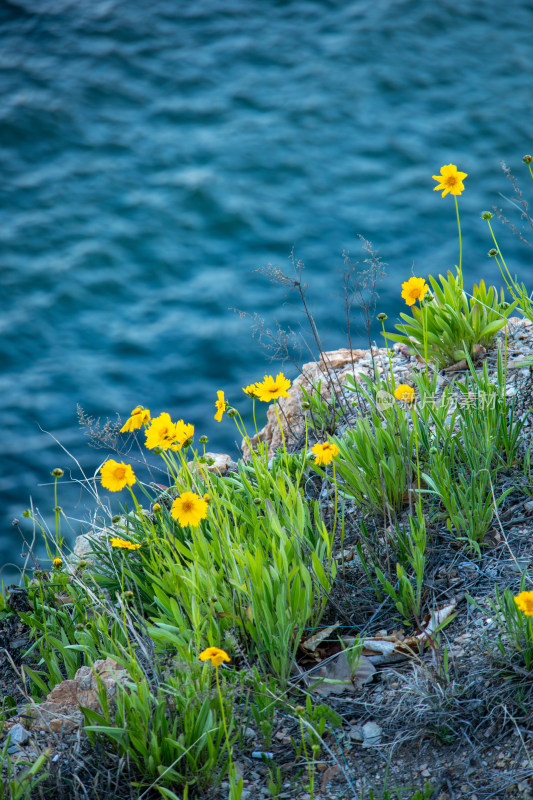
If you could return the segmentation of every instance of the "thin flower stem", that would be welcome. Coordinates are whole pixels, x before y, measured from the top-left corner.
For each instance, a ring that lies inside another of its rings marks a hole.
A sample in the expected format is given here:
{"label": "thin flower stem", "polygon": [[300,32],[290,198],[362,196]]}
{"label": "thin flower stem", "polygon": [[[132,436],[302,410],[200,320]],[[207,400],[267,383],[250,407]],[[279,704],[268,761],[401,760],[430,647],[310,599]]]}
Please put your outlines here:
{"label": "thin flower stem", "polygon": [[396,387],[394,375],[392,365],[392,360],[385,330],[384,322],[382,319],[382,324],[383,334],[385,341],[385,345],[387,352],[389,363],[390,373],[391,377],[391,381],[392,393],[394,393]]}
{"label": "thin flower stem", "polygon": [[219,679],[219,669],[218,664],[215,668],[216,676],[216,681],[220,704],[222,718],[228,752],[229,770],[230,779],[231,778],[233,771],[232,754],[229,739],[226,721],[222,696]]}
{"label": "thin flower stem", "polygon": [[460,221],[458,205],[457,197],[458,196],[454,195],[454,199],[455,203],[457,218],[458,227],[459,243],[459,271],[461,274],[461,289],[463,288],[462,285],[462,242]]}
{"label": "thin flower stem", "polygon": [[532,178],[533,178],[533,173],[531,165],[531,162],[529,162],[528,165],[529,170]]}
{"label": "thin flower stem", "polygon": [[417,430],[418,426],[416,417],[415,412],[413,407],[411,407],[411,413],[413,422],[413,426],[415,438],[415,447],[416,455],[417,475],[418,497],[417,503],[419,514],[420,519],[422,519],[422,511],[421,488],[420,466],[419,461],[419,454],[418,437]]}
{"label": "thin flower stem", "polygon": [[275,411],[279,426],[282,440],[286,467],[287,471],[287,476],[289,479],[289,469],[288,458],[285,439],[283,429],[279,415],[278,411],[277,402],[278,401],[274,400]]}

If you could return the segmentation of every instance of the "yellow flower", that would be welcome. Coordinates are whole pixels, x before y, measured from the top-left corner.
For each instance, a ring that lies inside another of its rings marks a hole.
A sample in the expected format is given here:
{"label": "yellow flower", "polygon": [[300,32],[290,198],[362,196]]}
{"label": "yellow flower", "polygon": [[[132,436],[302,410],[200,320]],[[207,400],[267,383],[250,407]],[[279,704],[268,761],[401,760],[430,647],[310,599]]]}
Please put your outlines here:
{"label": "yellow flower", "polygon": [[187,491],[174,500],[170,512],[172,517],[178,520],[179,524],[183,527],[187,525],[197,526],[202,519],[206,518],[208,509],[208,504],[204,498],[200,498],[197,494]]}
{"label": "yellow flower", "polygon": [[409,403],[413,402],[415,398],[415,392],[413,388],[409,386],[404,384],[399,384],[394,393],[394,397],[399,400]]}
{"label": "yellow flower", "polygon": [[225,400],[223,391],[219,390],[217,394],[218,399],[214,402],[217,409],[216,415],[215,413],[214,418],[217,422],[220,422],[225,411],[227,407],[227,403]]}
{"label": "yellow flower", "polygon": [[457,167],[452,164],[442,166],[440,171],[441,175],[431,177],[439,183],[433,190],[438,191],[443,190],[442,198],[448,193],[454,195],[460,195],[464,189],[464,185],[462,181],[467,177],[467,174],[462,172],[458,172]]}
{"label": "yellow flower", "polygon": [[290,380],[285,378],[282,372],[277,374],[275,381],[272,375],[265,375],[262,383],[258,382],[256,386],[258,397],[261,401],[268,402],[283,397],[289,397],[288,390],[290,386]]}
{"label": "yellow flower", "polygon": [[523,591],[513,598],[517,606],[525,615],[529,616],[533,616],[533,591]]}
{"label": "yellow flower", "polygon": [[163,450],[171,449],[172,451],[180,450],[184,443],[194,436],[194,426],[191,424],[185,424],[183,420],[179,420],[176,424],[172,422],[170,416],[167,412],[163,412],[160,416],[152,420],[150,427],[146,430],[146,439],[145,444],[148,449],[153,449],[160,446]]}
{"label": "yellow flower", "polygon": [[178,420],[175,426],[177,441],[177,445],[174,449],[180,450],[184,444],[190,440],[194,435],[194,425],[190,424],[186,424],[183,420]]}
{"label": "yellow flower", "polygon": [[215,647],[209,647],[202,652],[199,656],[200,661],[204,661],[211,660],[212,666],[218,667],[223,662],[230,662],[231,660],[225,651],[219,648]]}
{"label": "yellow flower", "polygon": [[430,290],[423,278],[412,277],[406,282],[402,284],[402,291],[401,295],[409,307],[415,304],[417,300],[422,301],[425,295]]}
{"label": "yellow flower", "polygon": [[312,447],[312,451],[315,456],[315,463],[318,465],[328,465],[338,454],[340,452],[338,447],[332,443],[326,442],[322,444],[317,443]]}
{"label": "yellow flower", "polygon": [[119,432],[125,432],[129,433],[141,428],[144,425],[148,424],[151,418],[150,411],[138,405],[131,413],[129,418]]}
{"label": "yellow flower", "polygon": [[258,398],[258,389],[256,385],[257,384],[250,384],[249,386],[245,387],[243,387],[243,392],[250,397],[254,399]]}
{"label": "yellow flower", "polygon": [[59,569],[63,566],[63,560],[60,558],[58,557],[53,559],[52,564],[54,568]]}
{"label": "yellow flower", "polygon": [[110,541],[112,547],[126,550],[130,550],[134,551],[141,548],[140,544],[130,542],[119,537],[113,537]]}
{"label": "yellow flower", "polygon": [[100,469],[102,487],[112,491],[120,491],[127,485],[132,486],[136,480],[132,467],[122,462],[117,462],[110,458]]}

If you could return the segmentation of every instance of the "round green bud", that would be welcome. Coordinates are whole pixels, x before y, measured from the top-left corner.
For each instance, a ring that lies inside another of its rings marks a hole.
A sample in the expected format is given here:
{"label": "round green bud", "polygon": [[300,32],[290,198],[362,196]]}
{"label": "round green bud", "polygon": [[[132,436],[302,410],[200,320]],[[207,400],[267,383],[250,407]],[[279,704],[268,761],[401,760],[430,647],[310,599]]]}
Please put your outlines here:
{"label": "round green bud", "polygon": [[111,518],[111,522],[114,524],[118,523],[121,519],[121,515],[115,515]]}
{"label": "round green bud", "polygon": [[491,257],[494,257],[498,255],[498,250],[494,248],[492,248],[488,251],[488,255]]}
{"label": "round green bud", "polygon": [[533,157],[530,155],[525,155],[522,160],[525,164],[529,164],[533,161]]}
{"label": "round green bud", "polygon": [[61,506],[56,506],[53,508],[54,512],[58,513],[62,511],[63,510]]}
{"label": "round green bud", "polygon": [[85,627],[82,623],[78,623],[75,627],[75,630],[79,632],[83,631],[85,628]]}
{"label": "round green bud", "polygon": [[301,404],[301,408],[304,410],[309,410],[310,408],[310,403],[307,401],[303,401]]}
{"label": "round green bud", "polygon": [[31,511],[28,509],[27,509],[22,512],[22,516],[25,518],[30,518],[31,516]]}
{"label": "round green bud", "polygon": [[436,455],[438,452],[438,448],[433,446],[434,447],[431,447],[429,451],[430,455]]}
{"label": "round green bud", "polygon": [[124,592],[124,599],[126,600],[130,600],[134,599],[134,592],[130,590],[128,590]]}
{"label": "round green bud", "polygon": [[158,446],[154,448],[153,451],[156,455],[160,455],[164,452],[162,447]]}
{"label": "round green bud", "polygon": [[511,307],[509,303],[504,301],[500,305],[500,310],[504,311]]}
{"label": "round green bud", "polygon": [[261,505],[262,501],[262,499],[258,497],[256,497],[253,499],[253,503],[256,505]]}
{"label": "round green bud", "polygon": [[156,502],[157,503],[154,503],[152,510],[155,515],[156,513],[156,515],[161,513],[162,508],[160,504]]}
{"label": "round green bud", "polygon": [[207,436],[203,435],[199,438],[199,443],[203,444],[207,444],[208,442],[209,441]]}
{"label": "round green bud", "polygon": [[227,410],[227,414],[229,418],[233,418],[237,416],[238,413],[236,409],[232,408],[230,408]]}
{"label": "round green bud", "polygon": [[88,562],[85,560],[80,560],[78,563],[77,568],[81,570],[87,567]]}
{"label": "round green bud", "polygon": [[208,460],[207,457],[203,456],[201,456],[198,458],[198,462],[202,464],[206,464]]}
{"label": "round green bud", "polygon": [[60,468],[56,468],[52,470],[51,475],[58,478],[63,476],[64,474],[64,470]]}
{"label": "round green bud", "polygon": [[294,710],[294,711],[297,716],[301,716],[305,713],[305,709],[303,706],[299,705],[297,705]]}
{"label": "round green bud", "polygon": [[486,211],[481,214],[481,218],[484,220],[489,220],[493,218],[493,213],[489,211]]}
{"label": "round green bud", "polygon": [[388,316],[384,313],[382,312],[377,315],[377,319],[381,322],[383,322],[387,320],[388,318]]}

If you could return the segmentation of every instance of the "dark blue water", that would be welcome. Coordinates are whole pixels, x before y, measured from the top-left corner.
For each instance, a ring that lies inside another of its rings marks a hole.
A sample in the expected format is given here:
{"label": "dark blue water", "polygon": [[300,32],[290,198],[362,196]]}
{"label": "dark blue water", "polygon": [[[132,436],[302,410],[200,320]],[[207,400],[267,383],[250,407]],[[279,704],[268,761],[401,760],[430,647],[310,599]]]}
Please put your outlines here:
{"label": "dark blue water", "polygon": [[[442,272],[458,261],[454,200],[433,191],[432,175],[450,161],[469,174],[460,201],[464,239],[465,281],[497,275],[486,253],[491,244],[479,214],[511,189],[498,164],[503,158],[530,188],[520,157],[532,150],[531,89],[533,5],[527,0],[500,5],[469,0],[331,0],[327,2],[224,0],[90,0],[0,0],[0,201],[1,289],[0,344],[1,494],[0,561],[16,560],[21,547],[10,520],[29,505],[29,495],[46,516],[53,504],[48,471],[56,466],[77,468],[45,430],[51,432],[92,474],[107,453],[90,448],[76,421],[76,403],[97,417],[126,416],[137,403],[194,423],[216,451],[231,448],[237,438],[229,420],[219,425],[213,421],[215,390],[221,388],[244,409],[240,387],[275,369],[232,307],[262,314],[266,323],[297,326],[303,321],[297,305],[253,270],[271,262],[289,270],[291,248],[305,263],[311,304],[327,348],[346,345],[339,270],[344,249],[362,258],[357,233],[371,239],[389,266],[378,307],[393,316],[403,309],[399,285],[410,276]],[[511,263],[527,280],[529,251],[502,228],[501,240]],[[59,498],[80,518],[91,503],[77,490]],[[360,328],[353,330],[354,344],[365,345]]]}

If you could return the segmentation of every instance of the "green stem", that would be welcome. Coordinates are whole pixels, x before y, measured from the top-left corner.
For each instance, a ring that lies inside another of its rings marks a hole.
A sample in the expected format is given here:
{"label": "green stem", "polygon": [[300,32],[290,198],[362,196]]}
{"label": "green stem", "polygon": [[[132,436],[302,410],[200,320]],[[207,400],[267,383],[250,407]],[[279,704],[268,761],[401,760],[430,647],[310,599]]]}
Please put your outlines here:
{"label": "green stem", "polygon": [[528,166],[532,179],[533,177],[533,173],[531,165],[531,161],[529,164],[528,162]]}
{"label": "green stem", "polygon": [[388,356],[391,379],[392,394],[396,388],[394,375],[392,365],[392,361],[389,347],[385,330],[384,322],[382,319],[382,325],[383,333],[385,340],[385,344]]}
{"label": "green stem", "polygon": [[413,426],[415,438],[415,447],[416,455],[417,475],[418,499],[417,503],[418,507],[419,518],[422,519],[422,512],[421,489],[420,464],[419,463],[419,451],[417,429],[417,422],[415,414],[414,408],[411,408],[411,413],[413,422]]}
{"label": "green stem", "polygon": [[274,400],[275,411],[279,426],[282,440],[286,467],[287,471],[287,478],[289,479],[290,476],[288,460],[285,438],[281,421],[279,416],[277,404],[276,400]]}
{"label": "green stem", "polygon": [[458,196],[454,195],[454,199],[455,203],[457,218],[458,227],[459,243],[459,271],[461,274],[461,289],[463,288],[462,281],[462,242],[460,221],[457,197]]}
{"label": "green stem", "polygon": [[229,739],[226,721],[222,696],[219,679],[219,667],[215,665],[216,677],[216,681],[220,704],[221,713],[225,735],[228,753],[229,769],[230,781],[232,776],[233,771],[232,754]]}
{"label": "green stem", "polygon": [[62,548],[62,543],[60,529],[61,525],[60,520],[60,512],[58,502],[58,479],[56,475],[54,486],[54,510],[55,516],[56,538],[56,546],[60,551]]}

